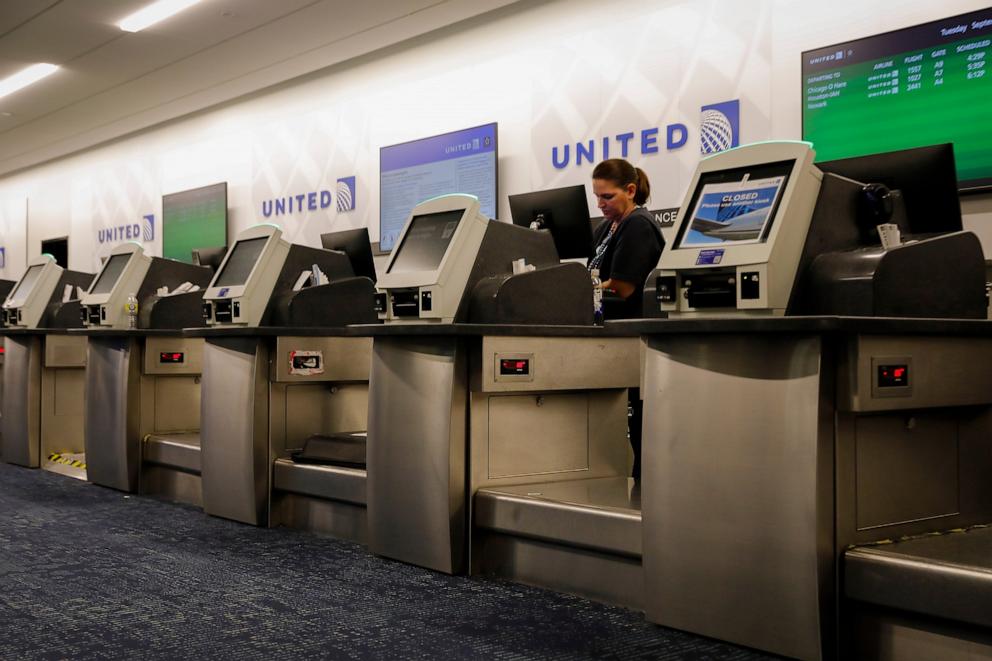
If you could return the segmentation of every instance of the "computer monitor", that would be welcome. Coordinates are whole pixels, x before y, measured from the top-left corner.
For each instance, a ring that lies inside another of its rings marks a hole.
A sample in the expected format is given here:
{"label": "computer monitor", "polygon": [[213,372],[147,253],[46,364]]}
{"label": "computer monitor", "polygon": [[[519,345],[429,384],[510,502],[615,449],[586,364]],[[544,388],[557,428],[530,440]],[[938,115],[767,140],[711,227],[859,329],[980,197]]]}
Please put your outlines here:
{"label": "computer monitor", "polygon": [[962,219],[958,191],[958,181],[955,165],[954,146],[949,143],[816,163],[821,171],[837,174],[864,183],[881,183],[889,188],[901,191],[906,208],[908,227],[903,230],[912,234],[941,233],[962,230]]}
{"label": "computer monitor", "polygon": [[815,154],[808,143],[783,141],[758,143],[721,152],[705,159],[698,165],[676,219],[675,240],[665,246],[659,264],[659,287],[668,292],[661,309],[671,315],[700,316],[725,313],[730,310],[758,314],[785,314],[819,192],[822,174],[813,164]]}
{"label": "computer monitor", "polygon": [[127,242],[114,247],[81,301],[84,315],[84,324],[94,326],[126,327],[127,322],[125,308],[128,296],[133,295],[137,296],[152,263],[152,258],[146,255],[142,246],[135,242]]}
{"label": "computer monitor", "polygon": [[486,217],[495,218],[497,210],[498,172],[497,123],[480,126],[385,147],[380,149],[380,231],[379,248],[386,253],[394,248],[411,209],[423,201],[445,194],[470,194],[478,199],[481,211]]}
{"label": "computer monitor", "polygon": [[529,227],[536,225],[535,229],[547,229],[551,234],[560,259],[587,258],[594,254],[593,237],[585,185],[579,185],[515,195],[508,197],[513,224]]}
{"label": "computer monitor", "polygon": [[801,55],[802,138],[812,142],[820,159],[827,161],[932,144],[953,142],[957,158],[958,187],[963,190],[992,187],[992,134],[985,128],[992,124],[992,93],[986,61],[992,29],[992,6],[972,12],[807,51]]}
{"label": "computer monitor", "polygon": [[213,185],[164,195],[162,199],[163,217],[163,257],[190,263],[191,251],[197,248],[222,247],[227,245],[227,182],[223,182]]}
{"label": "computer monitor", "polygon": [[369,235],[367,228],[348,230],[321,234],[322,248],[344,252],[348,257],[355,275],[370,278],[374,284],[377,280],[376,273]]}
{"label": "computer monitor", "polygon": [[479,209],[479,202],[475,197],[466,195],[446,195],[419,204],[410,213],[387,264],[386,270],[377,283],[377,289],[385,294],[387,298],[379,317],[391,321],[453,321],[490,221]]}
{"label": "computer monitor", "polygon": [[196,248],[191,251],[193,262],[195,264],[209,267],[214,273],[218,269],[227,253],[227,246],[203,248]]}
{"label": "computer monitor", "polygon": [[61,278],[63,270],[51,255],[43,255],[29,261],[28,267],[6,298],[2,306],[7,325],[11,327],[37,328]]}
{"label": "computer monitor", "polygon": [[282,232],[277,226],[270,224],[260,224],[243,231],[229,250],[207,289],[204,295],[204,309],[211,308],[207,319],[208,323],[237,323],[254,326],[259,324],[264,314],[289,251],[289,244],[281,238]]}

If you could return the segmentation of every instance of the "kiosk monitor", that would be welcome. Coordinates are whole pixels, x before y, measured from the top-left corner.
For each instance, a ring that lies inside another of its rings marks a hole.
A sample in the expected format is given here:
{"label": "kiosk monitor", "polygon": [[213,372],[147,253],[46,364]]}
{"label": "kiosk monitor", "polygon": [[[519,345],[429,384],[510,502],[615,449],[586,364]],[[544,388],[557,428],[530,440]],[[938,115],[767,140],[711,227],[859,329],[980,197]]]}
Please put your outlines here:
{"label": "kiosk monitor", "polygon": [[484,237],[489,219],[481,213],[478,199],[468,195],[455,194],[443,196],[418,204],[409,215],[378,285],[380,293],[380,318],[392,321],[453,321]]}
{"label": "kiosk monitor", "polygon": [[44,266],[37,264],[29,267],[15,286],[4,303],[4,308],[17,308],[21,306],[25,303],[39,279]]}
{"label": "kiosk monitor", "polygon": [[519,225],[536,229],[547,229],[551,234],[560,259],[587,258],[594,254],[593,237],[585,185],[580,185],[508,196],[513,223]]}
{"label": "kiosk monitor", "polygon": [[819,192],[822,175],[813,164],[814,152],[807,142],[765,142],[737,148],[716,154],[700,161],[677,217],[675,240],[666,246],[660,259],[657,285],[660,293],[661,310],[671,315],[700,316],[742,311],[749,314],[785,314]]}
{"label": "kiosk monitor", "polygon": [[123,271],[128,261],[131,257],[130,253],[124,254],[117,254],[110,257],[104,265],[99,275],[92,286],[89,293],[96,294],[106,294],[111,292],[119,277]]}
{"label": "kiosk monitor", "polygon": [[243,231],[228,252],[204,294],[204,315],[208,324],[231,323],[254,326],[260,324],[290,249],[288,243],[281,238],[283,232],[274,224],[260,224]]}
{"label": "kiosk monitor", "polygon": [[135,242],[126,242],[115,247],[110,254],[82,300],[84,324],[92,326],[111,326],[124,327],[127,323],[125,308],[128,296],[133,295],[137,296],[152,263],[152,258],[146,255],[142,246]]}
{"label": "kiosk monitor", "polygon": [[37,328],[41,322],[46,308],[53,296],[64,271],[51,255],[43,255],[29,261],[28,267],[4,302],[3,307],[6,323],[8,327]]}

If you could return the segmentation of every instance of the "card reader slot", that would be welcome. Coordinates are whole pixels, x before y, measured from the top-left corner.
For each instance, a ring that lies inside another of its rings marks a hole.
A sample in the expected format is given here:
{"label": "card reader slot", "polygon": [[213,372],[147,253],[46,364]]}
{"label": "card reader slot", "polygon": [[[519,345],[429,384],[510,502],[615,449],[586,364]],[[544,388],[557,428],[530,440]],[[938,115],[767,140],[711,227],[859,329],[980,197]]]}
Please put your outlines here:
{"label": "card reader slot", "polygon": [[391,293],[393,315],[399,317],[418,317],[420,313],[419,291],[415,289],[410,290],[398,290]]}
{"label": "card reader slot", "polygon": [[693,274],[685,277],[683,283],[687,300],[689,307],[694,309],[709,308],[736,308],[737,302],[737,294],[736,275],[734,271],[722,271],[718,273],[704,274]]}
{"label": "card reader slot", "polygon": [[215,321],[218,323],[229,323],[233,321],[232,308],[232,302],[229,300],[219,300],[214,303],[214,311]]}

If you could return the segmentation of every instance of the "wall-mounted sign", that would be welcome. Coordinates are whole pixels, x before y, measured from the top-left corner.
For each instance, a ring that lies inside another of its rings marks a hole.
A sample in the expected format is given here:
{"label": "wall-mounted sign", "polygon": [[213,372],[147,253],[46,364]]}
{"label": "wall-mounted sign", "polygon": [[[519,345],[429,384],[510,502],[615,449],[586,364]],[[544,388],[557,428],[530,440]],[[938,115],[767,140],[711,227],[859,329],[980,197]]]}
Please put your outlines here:
{"label": "wall-mounted sign", "polygon": [[[563,169],[571,165],[593,164],[609,158],[628,158],[636,154],[645,155],[657,154],[663,149],[674,152],[688,144],[689,128],[683,123],[672,123],[664,127],[664,134],[660,127],[651,127],[639,130],[552,147],[551,154],[552,165],[557,169]],[[740,128],[739,99],[701,107],[700,123],[700,152],[706,155],[739,146]]]}
{"label": "wall-mounted sign", "polygon": [[338,178],[335,192],[324,189],[304,192],[287,196],[263,200],[261,204],[262,215],[267,218],[274,216],[288,215],[311,211],[324,210],[330,208],[333,203],[338,212],[350,211],[356,209],[356,176]]}

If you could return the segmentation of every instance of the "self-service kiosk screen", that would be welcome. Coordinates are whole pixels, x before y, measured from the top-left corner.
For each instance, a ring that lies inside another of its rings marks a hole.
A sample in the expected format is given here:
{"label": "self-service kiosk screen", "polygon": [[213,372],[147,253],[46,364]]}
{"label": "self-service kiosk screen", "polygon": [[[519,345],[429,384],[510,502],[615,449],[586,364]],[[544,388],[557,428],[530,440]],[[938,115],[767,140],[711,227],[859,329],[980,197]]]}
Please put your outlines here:
{"label": "self-service kiosk screen", "polygon": [[110,257],[97,279],[93,284],[89,293],[92,294],[105,294],[111,292],[133,253],[114,255]]}
{"label": "self-service kiosk screen", "polygon": [[756,243],[766,241],[795,161],[702,173],[687,210],[688,218],[683,222],[676,244],[678,249]]}
{"label": "self-service kiosk screen", "polygon": [[397,253],[389,267],[388,273],[397,273],[433,271],[438,268],[463,215],[465,210],[455,210],[417,216],[413,217]]}
{"label": "self-service kiosk screen", "polygon": [[211,285],[212,287],[225,286],[239,286],[245,284],[262,251],[270,237],[261,237],[237,241],[232,249],[222,270]]}
{"label": "self-service kiosk screen", "polygon": [[36,283],[43,269],[43,265],[34,265],[29,267],[20,280],[15,288],[11,293],[7,302],[9,307],[19,307],[24,304]]}

